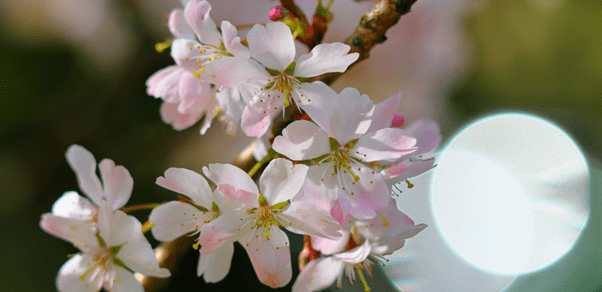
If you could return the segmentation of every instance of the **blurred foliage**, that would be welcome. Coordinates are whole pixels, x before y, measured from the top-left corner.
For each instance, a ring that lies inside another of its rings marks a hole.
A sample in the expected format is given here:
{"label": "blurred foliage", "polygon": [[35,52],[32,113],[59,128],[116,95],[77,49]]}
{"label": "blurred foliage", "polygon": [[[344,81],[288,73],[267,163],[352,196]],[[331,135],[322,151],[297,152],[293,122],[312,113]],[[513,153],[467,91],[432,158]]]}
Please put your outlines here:
{"label": "blurred foliage", "polygon": [[465,27],[474,44],[473,64],[470,73],[452,97],[452,102],[464,116],[472,116],[492,111],[507,110],[522,110],[542,115],[555,120],[569,131],[587,151],[598,158],[602,158],[602,39],[602,1],[554,0],[498,0],[488,2],[484,9],[465,19]]}

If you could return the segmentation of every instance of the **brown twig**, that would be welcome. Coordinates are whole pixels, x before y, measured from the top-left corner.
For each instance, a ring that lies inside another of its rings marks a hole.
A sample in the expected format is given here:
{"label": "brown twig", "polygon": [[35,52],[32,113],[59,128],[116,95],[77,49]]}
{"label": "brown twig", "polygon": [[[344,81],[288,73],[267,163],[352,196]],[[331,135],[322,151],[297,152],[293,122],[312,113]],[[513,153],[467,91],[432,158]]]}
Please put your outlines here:
{"label": "brown twig", "polygon": [[[351,46],[351,52],[358,52],[360,55],[357,61],[350,65],[350,67],[368,58],[370,50],[376,45],[382,43],[386,40],[386,31],[396,24],[402,16],[408,13],[411,7],[417,0],[380,0],[369,12],[363,15],[358,26],[352,35],[347,38],[345,43]],[[182,257],[191,248],[192,240],[187,237],[182,237],[171,242],[160,245],[157,249],[157,256],[160,266],[168,268],[173,272]],[[302,114],[292,105],[286,109],[286,114],[284,118],[280,117],[274,120],[272,130],[275,136],[280,134],[285,127],[293,121],[301,118]],[[253,145],[251,145],[236,158],[233,164],[246,171],[250,170],[256,162],[251,152]],[[148,277],[143,277],[142,282],[146,292],[159,291],[168,283],[169,279],[160,279]],[[282,5],[294,15],[307,23],[307,19],[303,13],[296,5],[293,0],[281,0]],[[310,81],[320,80],[330,85],[343,73],[330,73],[314,78]]]}

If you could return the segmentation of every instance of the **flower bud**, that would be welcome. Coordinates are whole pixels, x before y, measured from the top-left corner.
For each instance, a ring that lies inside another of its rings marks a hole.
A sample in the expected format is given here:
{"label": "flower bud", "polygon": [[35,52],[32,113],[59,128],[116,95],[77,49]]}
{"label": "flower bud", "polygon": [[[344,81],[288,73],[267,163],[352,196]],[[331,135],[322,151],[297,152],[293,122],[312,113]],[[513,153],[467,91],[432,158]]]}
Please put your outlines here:
{"label": "flower bud", "polygon": [[289,11],[282,6],[274,6],[269,12],[269,18],[273,21],[281,20],[282,19],[289,15]]}

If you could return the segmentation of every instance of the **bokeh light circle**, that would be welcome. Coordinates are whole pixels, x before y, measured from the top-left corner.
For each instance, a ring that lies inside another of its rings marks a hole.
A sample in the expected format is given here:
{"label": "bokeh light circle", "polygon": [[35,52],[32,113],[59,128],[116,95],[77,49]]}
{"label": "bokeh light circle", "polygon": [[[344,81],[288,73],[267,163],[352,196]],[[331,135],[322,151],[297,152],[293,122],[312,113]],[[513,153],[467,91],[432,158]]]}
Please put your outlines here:
{"label": "bokeh light circle", "polygon": [[431,198],[433,211],[436,222],[447,243],[465,260],[482,269],[499,274],[519,274],[543,268],[556,261],[572,247],[585,224],[588,214],[588,188],[589,178],[585,159],[573,141],[555,125],[538,118],[524,115],[506,114],[483,119],[472,124],[462,131],[451,141],[443,152],[433,175]]}

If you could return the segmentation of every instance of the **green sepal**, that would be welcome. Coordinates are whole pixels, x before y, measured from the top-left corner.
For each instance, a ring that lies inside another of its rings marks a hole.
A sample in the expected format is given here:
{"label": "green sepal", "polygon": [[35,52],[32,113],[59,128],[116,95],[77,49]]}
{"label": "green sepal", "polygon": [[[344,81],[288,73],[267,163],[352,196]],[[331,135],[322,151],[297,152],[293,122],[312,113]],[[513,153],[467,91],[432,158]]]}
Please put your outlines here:
{"label": "green sepal", "polygon": [[195,205],[196,208],[204,212],[209,212],[209,211],[208,209],[204,207],[199,205]]}
{"label": "green sepal", "polygon": [[331,151],[335,151],[339,149],[340,147],[339,143],[333,138],[329,137],[330,147]]}
{"label": "green sepal", "polygon": [[[268,73],[270,73],[270,75],[275,76],[281,75],[280,74],[281,72],[277,70],[272,69],[265,67],[267,68],[265,68]],[[273,87],[273,83],[269,83],[272,84]]]}
{"label": "green sepal", "polygon": [[281,202],[276,204],[272,206],[272,209],[278,209],[280,210],[289,204],[289,203],[288,199],[287,201]]}
{"label": "green sepal", "polygon": [[258,201],[260,206],[268,206],[269,204],[267,200],[262,194],[263,193],[259,193],[259,196]]}
{"label": "green sepal", "polygon": [[128,269],[128,268],[125,264],[124,262],[117,258],[113,258],[113,263],[118,266]]}
{"label": "green sepal", "polygon": [[212,211],[215,212],[220,213],[220,210],[218,206],[215,202],[212,202]]}
{"label": "green sepal", "polygon": [[302,83],[303,82],[304,82],[309,78],[305,77],[296,77],[297,80]]}
{"label": "green sepal", "polygon": [[345,148],[349,149],[353,148],[356,143],[357,143],[359,139],[354,139],[356,140],[351,141],[344,145]]}
{"label": "green sepal", "polygon": [[100,235],[98,232],[96,235],[99,245],[99,246],[104,247],[106,247],[106,244],[104,240]]}
{"label": "green sepal", "polygon": [[296,67],[296,64],[297,63],[293,62],[285,69],[284,73],[288,75],[293,75],[294,72]]}
{"label": "green sepal", "polygon": [[110,253],[115,256],[120,250],[123,247],[121,246],[115,246],[110,248]]}

